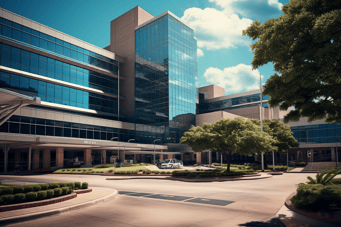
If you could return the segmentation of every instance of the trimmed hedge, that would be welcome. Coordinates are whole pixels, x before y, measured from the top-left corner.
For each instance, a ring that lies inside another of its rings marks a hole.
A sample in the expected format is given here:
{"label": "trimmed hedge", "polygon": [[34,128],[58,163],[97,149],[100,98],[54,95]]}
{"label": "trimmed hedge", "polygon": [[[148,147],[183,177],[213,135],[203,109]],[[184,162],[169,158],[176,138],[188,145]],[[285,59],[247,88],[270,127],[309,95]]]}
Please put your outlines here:
{"label": "trimmed hedge", "polygon": [[19,203],[25,201],[26,197],[27,196],[23,193],[17,193],[19,194],[15,194],[14,197],[14,201]]}
{"label": "trimmed hedge", "polygon": [[37,199],[37,192],[28,192],[27,194],[26,192],[26,197],[28,201],[33,201]]}
{"label": "trimmed hedge", "polygon": [[62,190],[62,195],[64,195],[68,194],[69,188],[70,187],[63,187],[61,188]]}
{"label": "trimmed hedge", "polygon": [[13,194],[22,193],[24,193],[24,187],[22,186],[14,186],[13,189]]}
{"label": "trimmed hedge", "polygon": [[38,191],[37,194],[37,199],[40,200],[47,198],[47,191]]}
{"label": "trimmed hedge", "polygon": [[54,196],[54,189],[51,189],[47,190],[47,198],[46,196],[47,199],[55,197]]}
{"label": "trimmed hedge", "polygon": [[87,182],[83,182],[82,185],[82,189],[88,189],[88,183]]}
{"label": "trimmed hedge", "polygon": [[49,186],[48,184],[40,184],[41,190],[46,190],[50,187]]}
{"label": "trimmed hedge", "polygon": [[81,189],[81,182],[75,182],[75,187],[79,189],[80,187]]}
{"label": "trimmed hedge", "polygon": [[54,191],[54,197],[56,197],[61,196],[63,191],[62,188],[55,188]]}
{"label": "trimmed hedge", "polygon": [[116,165],[114,164],[99,164],[101,165],[97,165],[92,168],[110,168],[114,167],[115,169]]}
{"label": "trimmed hedge", "polygon": [[341,207],[341,185],[332,185],[312,184],[308,184],[300,183],[297,189],[297,194],[291,198],[292,203],[299,209],[315,212],[321,210],[329,210],[331,205],[336,205],[337,207]]}
{"label": "trimmed hedge", "polygon": [[49,183],[49,189],[53,189],[58,188],[60,187],[58,183]]}

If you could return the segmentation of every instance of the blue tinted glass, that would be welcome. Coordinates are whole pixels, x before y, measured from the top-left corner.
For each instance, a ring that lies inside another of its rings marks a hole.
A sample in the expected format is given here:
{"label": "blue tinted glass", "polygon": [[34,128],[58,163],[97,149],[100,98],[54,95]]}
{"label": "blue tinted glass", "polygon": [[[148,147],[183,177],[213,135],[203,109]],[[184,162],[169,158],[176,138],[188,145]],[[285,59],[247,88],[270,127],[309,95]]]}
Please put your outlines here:
{"label": "blue tinted glass", "polygon": [[64,47],[63,50],[63,55],[69,57],[70,57],[70,54],[71,52],[69,48]]}
{"label": "blue tinted glass", "polygon": [[31,44],[34,46],[39,47],[40,45],[40,41],[39,43],[40,39],[38,37],[32,36],[31,37]]}
{"label": "blue tinted glass", "polygon": [[3,26],[3,35],[7,37],[12,38],[12,28],[5,26]]}
{"label": "blue tinted glass", "polygon": [[43,39],[40,39],[40,47],[47,50],[47,41]]}
{"label": "blue tinted glass", "polygon": [[17,30],[18,29],[13,29],[12,38],[16,40],[21,41],[21,31]]}
{"label": "blue tinted glass", "polygon": [[40,32],[39,35],[41,38],[48,40],[48,35],[45,34]]}
{"label": "blue tinted glass", "polygon": [[63,53],[63,47],[59,45],[56,45],[56,53],[62,55]]}
{"label": "blue tinted glass", "polygon": [[49,51],[56,52],[56,45],[54,43],[50,42],[48,42],[48,49]]}
{"label": "blue tinted glass", "polygon": [[8,20],[3,18],[2,23],[4,24],[12,27],[13,26],[11,21]]}

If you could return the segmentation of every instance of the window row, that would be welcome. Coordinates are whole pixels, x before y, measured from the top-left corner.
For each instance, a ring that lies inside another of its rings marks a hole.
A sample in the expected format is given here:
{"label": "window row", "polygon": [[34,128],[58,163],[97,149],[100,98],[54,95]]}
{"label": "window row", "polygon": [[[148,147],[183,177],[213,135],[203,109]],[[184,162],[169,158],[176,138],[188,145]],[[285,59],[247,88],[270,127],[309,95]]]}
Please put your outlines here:
{"label": "window row", "polygon": [[8,88],[19,92],[27,95],[40,97],[42,101],[45,101],[60,104],[105,112],[113,114],[117,114],[117,98],[110,97],[96,94],[71,88],[66,87],[37,80],[11,74],[3,72],[0,72],[0,88]]}
{"label": "window row", "polygon": [[84,86],[101,90],[108,93],[117,94],[117,78],[111,77],[107,75],[88,70],[62,62],[43,56],[30,52],[3,44],[0,43],[0,47],[1,65],[24,71],[49,77],[50,78],[56,79]]}
{"label": "window row", "polygon": [[31,45],[40,49],[64,56],[81,62],[99,67],[110,71],[117,74],[117,68],[118,62],[114,60],[95,53],[76,46],[45,34],[10,21],[0,18],[0,22],[3,22],[0,25],[0,35],[5,37],[10,38],[25,44],[31,46]]}

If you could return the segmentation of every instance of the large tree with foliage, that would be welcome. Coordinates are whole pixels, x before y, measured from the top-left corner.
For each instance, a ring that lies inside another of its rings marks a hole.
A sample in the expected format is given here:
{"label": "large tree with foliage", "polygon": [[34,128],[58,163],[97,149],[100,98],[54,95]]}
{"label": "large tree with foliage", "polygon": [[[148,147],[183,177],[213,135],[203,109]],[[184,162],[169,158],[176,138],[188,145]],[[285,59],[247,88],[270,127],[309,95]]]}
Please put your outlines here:
{"label": "large tree with foliage", "polygon": [[284,121],[297,121],[301,117],[308,117],[309,121],[327,118],[327,122],[332,122],[341,123],[341,47],[341,1],[325,0],[290,0],[290,2],[282,7],[283,15],[276,19],[269,19],[262,24],[258,21],[253,22],[250,27],[243,31],[243,35],[247,35],[254,40],[259,40],[251,45],[254,56],[252,63],[253,70],[272,61],[276,73],[267,80],[263,94],[270,96],[269,104],[272,106],[280,106],[280,110],[285,110],[293,105],[295,109],[285,116]]}
{"label": "large tree with foliage", "polygon": [[227,172],[230,172],[230,162],[232,155],[236,153],[244,155],[260,154],[262,152],[271,152],[277,148],[271,145],[274,143],[272,136],[265,132],[261,132],[259,125],[255,124],[252,120],[241,117],[238,117],[233,120],[224,118],[214,123],[205,123],[202,127],[198,126],[197,127],[193,126],[186,132],[184,134],[180,140],[180,144],[186,144],[192,147],[195,152],[201,152],[207,150],[218,152],[227,155],[228,164],[227,167]]}

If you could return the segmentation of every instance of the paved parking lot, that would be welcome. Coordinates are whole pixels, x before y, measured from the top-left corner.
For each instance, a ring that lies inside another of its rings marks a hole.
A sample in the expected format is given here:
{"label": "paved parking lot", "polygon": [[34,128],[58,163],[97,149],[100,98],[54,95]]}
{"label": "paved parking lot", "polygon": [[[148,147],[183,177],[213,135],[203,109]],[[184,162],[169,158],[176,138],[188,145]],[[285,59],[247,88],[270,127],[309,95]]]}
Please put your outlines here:
{"label": "paved parking lot", "polygon": [[0,181],[4,183],[24,182],[31,183],[72,181],[88,182],[90,186],[114,188],[121,194],[117,199],[106,203],[92,206],[82,210],[67,213],[56,216],[48,217],[15,225],[13,226],[63,226],[78,225],[88,226],[92,225],[101,226],[111,226],[116,222],[115,226],[280,226],[276,219],[272,219],[282,207],[287,196],[294,191],[299,183],[307,181],[307,176],[313,176],[317,174],[293,173],[284,174],[267,179],[248,181],[209,182],[193,183],[174,181],[155,180],[143,179],[120,181],[107,181],[105,176],[53,174],[30,176],[0,176]]}

